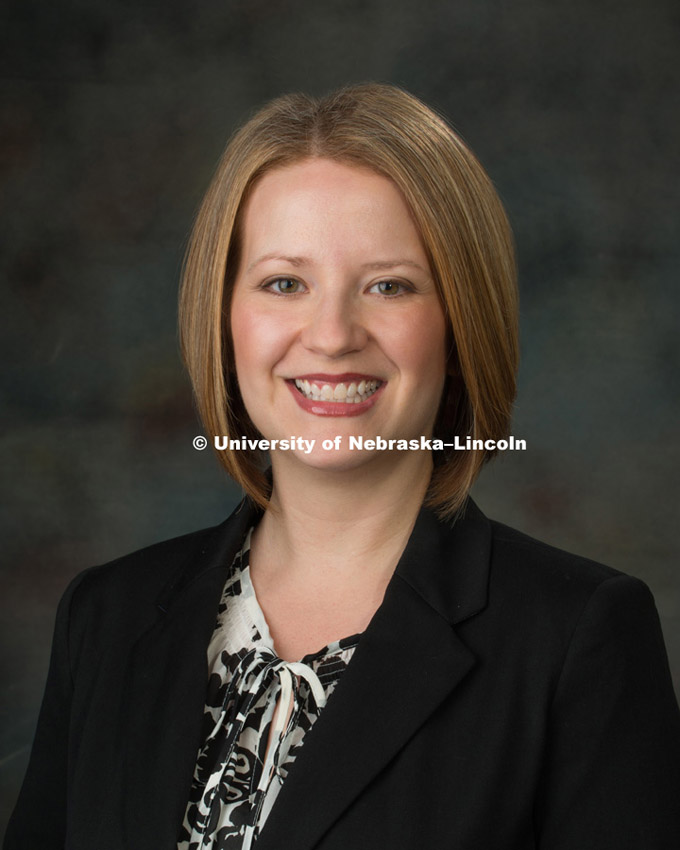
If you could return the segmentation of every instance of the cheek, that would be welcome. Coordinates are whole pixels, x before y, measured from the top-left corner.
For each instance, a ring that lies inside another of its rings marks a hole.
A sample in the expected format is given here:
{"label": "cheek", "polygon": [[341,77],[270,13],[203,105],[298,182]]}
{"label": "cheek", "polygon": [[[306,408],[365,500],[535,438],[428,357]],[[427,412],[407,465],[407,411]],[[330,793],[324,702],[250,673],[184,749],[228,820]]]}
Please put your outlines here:
{"label": "cheek", "polygon": [[251,360],[253,343],[253,333],[255,329],[252,322],[249,319],[248,312],[234,305],[231,312],[230,321],[231,338],[234,358],[237,370],[240,370],[243,366],[247,366]]}
{"label": "cheek", "polygon": [[441,376],[442,380],[446,370],[446,321],[441,309],[420,312],[413,315],[407,326],[403,327],[398,345],[405,363],[423,378],[430,376],[436,380]]}
{"label": "cheek", "polygon": [[258,330],[252,312],[236,300],[232,305],[230,317],[231,339],[236,374],[242,397],[248,408],[249,390],[257,380],[258,368],[258,356],[262,356],[258,342]]}
{"label": "cheek", "polygon": [[255,381],[266,377],[279,360],[283,357],[287,349],[290,332],[280,314],[269,313],[255,309],[247,302],[234,301],[231,312],[231,336],[236,368],[240,381],[246,379]]}

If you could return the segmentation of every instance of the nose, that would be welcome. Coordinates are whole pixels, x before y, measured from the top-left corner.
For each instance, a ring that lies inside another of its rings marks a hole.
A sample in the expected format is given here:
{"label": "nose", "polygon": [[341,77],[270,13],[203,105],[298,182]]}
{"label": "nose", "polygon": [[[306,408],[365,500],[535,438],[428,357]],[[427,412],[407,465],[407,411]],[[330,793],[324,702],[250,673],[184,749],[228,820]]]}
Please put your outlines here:
{"label": "nose", "polygon": [[330,358],[338,358],[353,352],[359,351],[366,345],[368,334],[361,313],[361,307],[339,289],[320,294],[313,310],[309,314],[301,335],[301,342],[309,350]]}

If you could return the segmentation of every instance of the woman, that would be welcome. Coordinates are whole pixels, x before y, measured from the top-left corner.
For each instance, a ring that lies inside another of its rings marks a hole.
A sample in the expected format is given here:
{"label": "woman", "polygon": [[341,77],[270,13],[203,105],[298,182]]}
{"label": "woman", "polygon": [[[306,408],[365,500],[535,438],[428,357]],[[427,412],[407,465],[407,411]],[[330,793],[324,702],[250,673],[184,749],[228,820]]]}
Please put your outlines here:
{"label": "woman", "polygon": [[[502,206],[478,161],[446,124],[415,98],[393,87],[370,85],[343,90],[319,101],[300,96],[279,98],[257,114],[230,142],[198,217],[186,263],[181,309],[183,352],[207,434],[220,436],[220,459],[248,496],[225,524],[147,549],[78,576],[61,603],[47,689],[28,775],[8,835],[6,848],[238,848],[320,850],[434,847],[653,850],[680,846],[680,722],[653,600],[641,581],[541,544],[485,518],[466,494],[492,449],[456,451],[453,439],[496,440],[508,434],[517,360],[517,312],[512,241]],[[248,441],[268,440],[269,462]]]}

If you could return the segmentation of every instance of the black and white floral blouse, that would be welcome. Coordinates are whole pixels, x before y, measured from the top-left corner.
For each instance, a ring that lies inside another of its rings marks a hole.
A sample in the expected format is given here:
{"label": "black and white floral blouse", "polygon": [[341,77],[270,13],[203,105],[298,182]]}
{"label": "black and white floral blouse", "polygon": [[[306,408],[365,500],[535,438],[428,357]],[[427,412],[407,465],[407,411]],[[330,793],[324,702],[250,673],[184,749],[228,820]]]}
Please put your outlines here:
{"label": "black and white floral blouse", "polygon": [[276,655],[268,627],[258,603],[250,577],[248,558],[252,528],[240,552],[236,556],[219,605],[216,627],[208,649],[209,679],[202,736],[203,744],[198,755],[188,804],[177,850],[249,850],[257,839],[305,736],[318,717],[353,654],[360,636],[356,635],[334,642],[297,662],[285,662]]}

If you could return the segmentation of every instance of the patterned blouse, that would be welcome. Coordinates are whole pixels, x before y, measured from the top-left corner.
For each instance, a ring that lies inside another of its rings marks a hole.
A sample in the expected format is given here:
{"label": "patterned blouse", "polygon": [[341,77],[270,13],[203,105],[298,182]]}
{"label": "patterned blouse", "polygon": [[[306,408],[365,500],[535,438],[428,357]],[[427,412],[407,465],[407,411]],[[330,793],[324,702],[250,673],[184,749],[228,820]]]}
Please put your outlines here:
{"label": "patterned blouse", "polygon": [[236,556],[219,605],[216,627],[208,649],[209,681],[203,721],[202,746],[198,753],[189,800],[177,850],[249,850],[256,841],[307,732],[315,722],[352,656],[360,635],[356,635],[334,642],[297,662],[285,662],[276,655],[265,618],[259,606],[250,577],[248,558],[252,528],[240,552]]}

